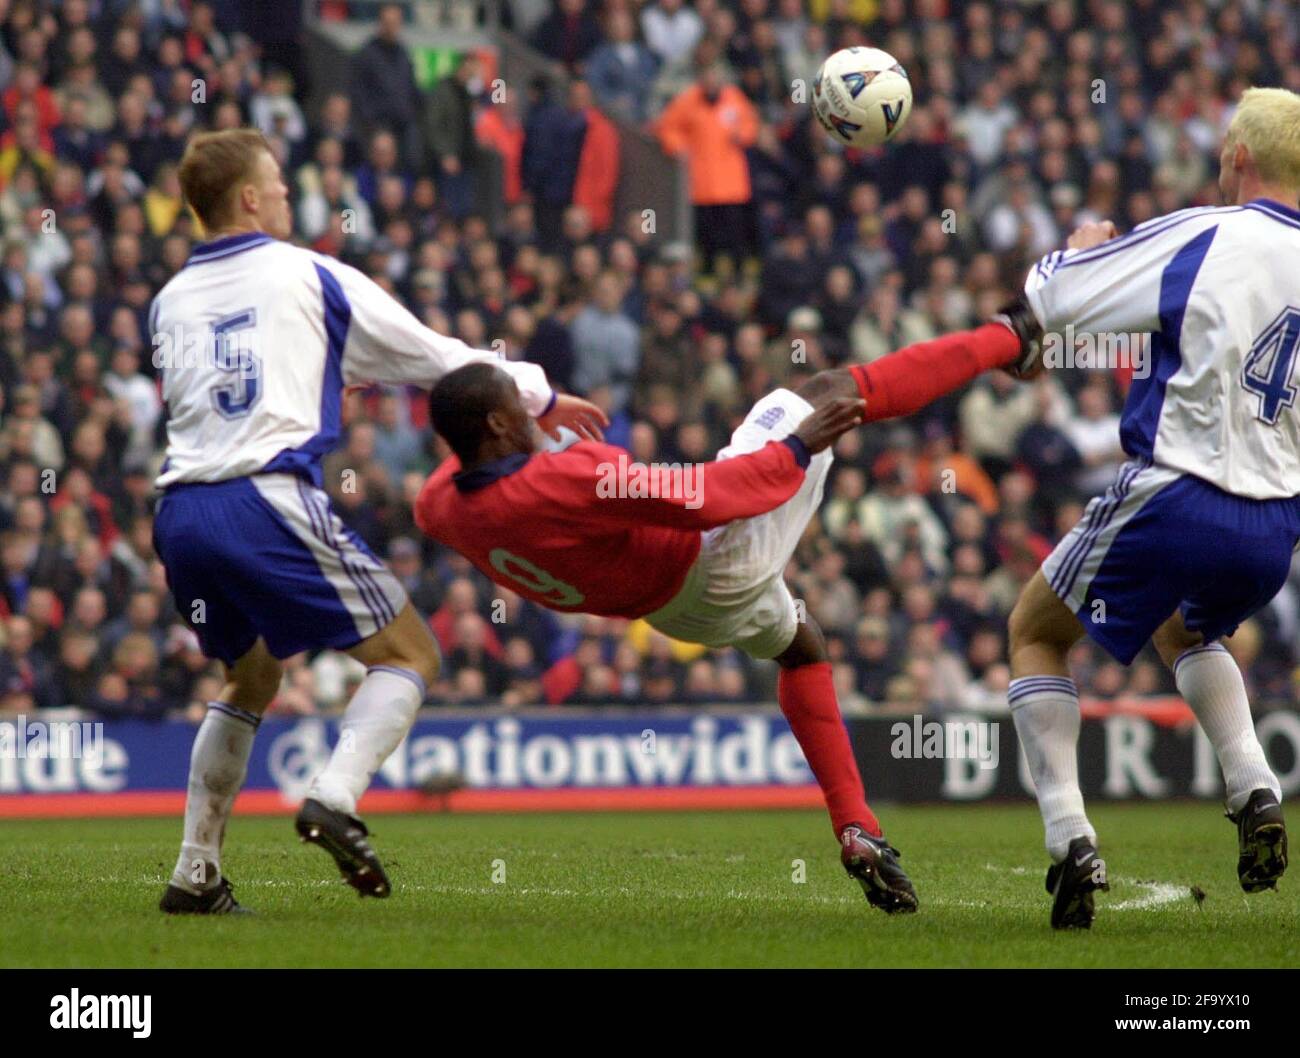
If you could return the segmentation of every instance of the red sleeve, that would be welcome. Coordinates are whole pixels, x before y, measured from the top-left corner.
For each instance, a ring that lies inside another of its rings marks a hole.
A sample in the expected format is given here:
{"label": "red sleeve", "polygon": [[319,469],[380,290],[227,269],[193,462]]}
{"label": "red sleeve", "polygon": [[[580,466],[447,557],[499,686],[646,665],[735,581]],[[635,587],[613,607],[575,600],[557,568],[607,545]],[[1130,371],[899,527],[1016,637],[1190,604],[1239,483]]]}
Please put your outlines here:
{"label": "red sleeve", "polygon": [[908,415],[971,381],[987,370],[1007,366],[1020,356],[1019,340],[1008,326],[989,322],[975,329],[948,334],[927,342],[916,343],[866,364],[855,365],[849,368],[867,405],[866,421],[874,421]]}
{"label": "red sleeve", "polygon": [[770,511],[791,498],[803,482],[809,453],[801,442],[794,438],[771,442],[754,452],[724,460],[673,468],[663,464],[638,464],[623,448],[583,441],[560,453],[535,457],[528,467],[532,485],[558,510],[571,511],[576,519],[584,520],[590,515],[621,525],[652,525],[689,530],[703,530]]}

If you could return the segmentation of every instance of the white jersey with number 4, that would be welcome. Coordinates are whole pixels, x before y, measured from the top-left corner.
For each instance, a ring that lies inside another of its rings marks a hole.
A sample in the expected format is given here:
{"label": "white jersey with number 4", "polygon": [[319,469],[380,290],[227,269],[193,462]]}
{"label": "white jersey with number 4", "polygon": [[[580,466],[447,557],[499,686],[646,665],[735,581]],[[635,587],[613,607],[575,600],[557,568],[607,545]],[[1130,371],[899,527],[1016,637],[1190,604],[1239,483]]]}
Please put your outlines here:
{"label": "white jersey with number 4", "polygon": [[1085,251],[1066,250],[1047,255],[1031,272],[1024,287],[1030,304],[1046,332],[1059,334],[1072,324],[1076,335],[1117,336],[1150,332],[1150,356],[1135,377],[1121,419],[1121,443],[1128,454],[1205,480],[1233,495],[1257,499],[1300,496],[1300,412],[1295,406],[1300,384],[1296,374],[1300,327],[1300,209],[1260,198],[1242,206],[1188,209],[1144,223],[1125,235]]}
{"label": "white jersey with number 4", "polygon": [[540,366],[506,360],[430,330],[366,275],[332,258],[252,232],[202,244],[155,298],[150,315],[154,363],[161,370],[168,417],[167,458],[157,484],[161,488],[183,482],[211,482],[263,473],[293,473],[320,484],[320,460],[340,440],[342,389],[346,383],[409,383],[429,389],[446,373],[471,362],[491,360],[514,377],[528,412],[540,416],[555,399]]}

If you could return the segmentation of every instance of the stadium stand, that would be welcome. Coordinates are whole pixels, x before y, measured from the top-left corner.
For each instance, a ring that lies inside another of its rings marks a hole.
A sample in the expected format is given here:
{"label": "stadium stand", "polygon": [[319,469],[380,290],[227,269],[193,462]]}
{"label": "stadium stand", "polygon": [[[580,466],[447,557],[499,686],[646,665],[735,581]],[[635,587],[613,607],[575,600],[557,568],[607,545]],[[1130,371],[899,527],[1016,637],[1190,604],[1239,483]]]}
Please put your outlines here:
{"label": "stadium stand", "polygon": [[[173,606],[151,544],[151,484],[162,458],[162,411],[146,318],[151,298],[202,238],[180,199],[175,165],[192,130],[254,123],[273,140],[295,198],[296,238],[367,270],[433,328],[543,364],[555,384],[590,397],[612,415],[610,438],[646,462],[708,460],[759,396],[825,366],[863,360],[984,318],[1078,222],[1111,217],[1122,229],[1185,206],[1216,203],[1216,145],[1239,93],[1252,82],[1300,89],[1300,9],[1290,2],[846,0],[632,0],[388,5],[327,0],[309,6],[308,25],[284,27],[251,2],[17,0],[0,6],[0,220],[4,233],[0,313],[0,714],[77,704],[106,716],[201,715],[220,678]],[[823,509],[788,571],[797,594],[828,633],[845,712],[1006,710],[1005,618],[1020,586],[1118,466],[1117,417],[1132,371],[1075,367],[1024,385],[994,375],[909,420],[864,429],[841,441]],[[439,638],[446,666],[429,705],[713,703],[772,699],[774,672],[739,655],[672,643],[640,623],[554,616],[497,588],[414,530],[410,501],[444,452],[431,436],[419,391],[351,391],[346,442],[326,462],[325,482],[346,522],[392,565]],[[890,50],[911,73],[917,107],[887,151],[837,150],[810,115],[800,91],[829,50],[867,42]],[[1229,642],[1260,708],[1297,703],[1300,574]],[[423,84],[403,39],[430,5],[457,27],[509,35],[548,75],[521,79],[466,49]],[[630,196],[619,138],[635,136],[685,160],[693,241],[671,238]],[[293,659],[273,711],[301,715],[341,708],[358,677],[355,662],[330,653]],[[1076,655],[1082,690],[1096,698],[1163,696],[1173,684],[1153,654],[1124,669],[1084,642]],[[320,87],[285,38],[323,23],[366,23],[343,90]],[[699,100],[723,93],[728,125]]]}

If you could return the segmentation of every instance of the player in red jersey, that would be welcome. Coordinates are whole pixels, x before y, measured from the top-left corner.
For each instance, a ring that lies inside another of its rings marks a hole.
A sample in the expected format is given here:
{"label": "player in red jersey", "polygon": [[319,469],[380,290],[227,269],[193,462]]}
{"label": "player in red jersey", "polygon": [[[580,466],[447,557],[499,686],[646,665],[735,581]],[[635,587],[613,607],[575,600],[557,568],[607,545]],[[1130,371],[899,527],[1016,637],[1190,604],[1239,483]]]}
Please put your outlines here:
{"label": "player in red jersey", "polygon": [[734,646],[755,657],[777,660],[779,703],[825,796],[845,867],[860,883],[870,903],[890,913],[916,911],[917,895],[865,798],[864,789],[839,711],[822,634],[812,619],[800,619],[782,572],[820,503],[835,438],[861,423],[910,413],[993,367],[1024,373],[1037,355],[1022,309],[1014,308],[988,325],[906,348],[872,363],[817,373],[795,392],[779,388],[755,404],[716,461],[631,484],[637,473],[624,450],[601,443],[597,424],[588,424],[585,437],[561,452],[537,452],[533,427],[511,378],[489,364],[469,365],[445,376],[430,394],[431,422],[454,452],[423,485],[414,514],[422,532],[464,554],[489,578],[553,610],[645,619],[665,635],[714,647]]}

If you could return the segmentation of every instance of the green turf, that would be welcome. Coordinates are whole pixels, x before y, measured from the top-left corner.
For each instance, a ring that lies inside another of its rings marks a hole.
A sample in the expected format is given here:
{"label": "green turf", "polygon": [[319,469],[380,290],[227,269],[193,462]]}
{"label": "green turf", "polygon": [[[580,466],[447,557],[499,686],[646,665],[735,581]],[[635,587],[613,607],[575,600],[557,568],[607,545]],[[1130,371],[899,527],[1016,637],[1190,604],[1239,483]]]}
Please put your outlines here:
{"label": "green turf", "polygon": [[[1210,803],[1099,807],[1093,811],[1114,882],[1091,933],[1055,934],[1048,928],[1039,819],[1030,806],[890,808],[883,816],[920,894],[921,913],[892,919],[869,907],[839,866],[837,849],[821,812],[786,812],[374,817],[371,825],[396,887],[392,899],[362,901],[339,881],[324,853],[298,844],[287,819],[235,819],[227,837],[225,867],[240,900],[259,914],[235,919],[175,919],[155,911],[180,832],[178,820],[0,822],[0,965],[11,967],[554,966],[1001,966],[1170,967],[1300,966],[1300,876],[1284,879],[1281,892],[1246,897],[1235,883],[1235,834]],[[794,882],[798,859],[806,863],[806,881]],[[1207,894],[1199,907],[1190,894],[1194,885]]]}

